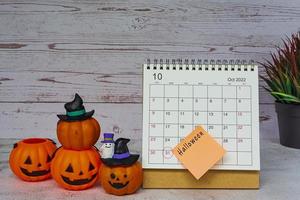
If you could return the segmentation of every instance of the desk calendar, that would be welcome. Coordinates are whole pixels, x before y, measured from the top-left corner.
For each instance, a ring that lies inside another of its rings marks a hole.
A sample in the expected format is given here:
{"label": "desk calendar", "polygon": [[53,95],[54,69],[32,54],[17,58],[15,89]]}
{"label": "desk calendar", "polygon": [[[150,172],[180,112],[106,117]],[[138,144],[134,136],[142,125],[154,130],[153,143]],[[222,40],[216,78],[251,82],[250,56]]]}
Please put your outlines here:
{"label": "desk calendar", "polygon": [[194,60],[182,62],[181,60],[159,60],[154,60],[153,64],[149,62],[143,66],[143,153],[142,162],[145,169],[182,169],[183,167],[172,153],[171,149],[175,146],[198,125],[200,125],[223,146],[227,153],[212,169],[235,170],[260,170],[259,143],[258,90],[258,71],[257,66],[247,62],[233,61],[209,61]]}

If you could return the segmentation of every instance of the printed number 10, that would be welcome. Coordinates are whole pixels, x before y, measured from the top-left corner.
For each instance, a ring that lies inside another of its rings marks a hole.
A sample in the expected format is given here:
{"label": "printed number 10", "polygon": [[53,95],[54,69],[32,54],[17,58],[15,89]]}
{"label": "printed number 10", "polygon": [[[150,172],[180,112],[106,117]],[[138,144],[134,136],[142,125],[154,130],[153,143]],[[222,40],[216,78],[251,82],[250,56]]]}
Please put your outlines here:
{"label": "printed number 10", "polygon": [[153,74],[154,80],[162,80],[162,74],[160,73],[155,73]]}

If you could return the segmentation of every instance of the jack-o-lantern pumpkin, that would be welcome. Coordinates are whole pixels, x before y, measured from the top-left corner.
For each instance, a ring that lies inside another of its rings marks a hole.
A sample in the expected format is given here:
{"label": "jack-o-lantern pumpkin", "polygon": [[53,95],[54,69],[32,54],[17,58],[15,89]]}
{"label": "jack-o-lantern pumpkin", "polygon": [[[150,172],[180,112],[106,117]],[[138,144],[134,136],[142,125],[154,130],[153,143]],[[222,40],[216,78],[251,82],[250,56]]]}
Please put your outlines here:
{"label": "jack-o-lantern pumpkin", "polygon": [[58,139],[63,146],[68,149],[79,150],[88,149],[96,143],[99,138],[100,134],[100,126],[98,122],[93,118],[89,118],[82,121],[77,121],[71,122],[60,120],[57,125],[57,133]]}
{"label": "jack-o-lantern pumpkin", "polygon": [[64,148],[76,150],[80,150],[87,149],[91,148],[96,143],[100,136],[101,129],[99,124],[96,119],[92,118],[93,113],[94,115],[94,110],[86,112],[81,97],[76,93],[74,100],[65,104],[66,115],[58,115],[59,119],[60,119],[57,124],[57,135],[58,139]]}
{"label": "jack-o-lantern pumpkin", "polygon": [[47,179],[51,177],[50,168],[52,157],[56,149],[57,149],[55,144],[52,140],[44,138],[29,138],[21,141],[15,144],[13,149],[10,154],[9,161],[10,167],[15,175],[23,180],[28,181],[39,181]]}
{"label": "jack-o-lantern pumpkin", "polygon": [[128,166],[123,166],[111,167],[103,164],[100,169],[99,172],[101,174],[100,179],[100,183],[105,191],[108,193],[116,195],[122,195],[131,194],[137,191],[141,186],[143,178],[142,169],[141,165],[138,161],[132,165]]}
{"label": "jack-o-lantern pumpkin", "polygon": [[143,178],[142,169],[141,164],[137,161],[140,155],[136,154],[130,154],[127,144],[130,140],[126,138],[118,138],[115,142],[113,158],[102,158],[103,164],[98,172],[101,174],[100,178],[100,182],[105,191],[108,193],[116,195],[122,195],[131,194],[137,191],[141,186]]}
{"label": "jack-o-lantern pumpkin", "polygon": [[51,168],[51,173],[53,178],[58,184],[64,188],[71,190],[81,190],[86,189],[93,186],[96,181],[97,181],[98,177],[98,171],[101,164],[100,155],[97,150],[93,147],[87,150],[78,151],[65,149],[66,148],[62,147],[56,151],[55,156],[52,161]]}

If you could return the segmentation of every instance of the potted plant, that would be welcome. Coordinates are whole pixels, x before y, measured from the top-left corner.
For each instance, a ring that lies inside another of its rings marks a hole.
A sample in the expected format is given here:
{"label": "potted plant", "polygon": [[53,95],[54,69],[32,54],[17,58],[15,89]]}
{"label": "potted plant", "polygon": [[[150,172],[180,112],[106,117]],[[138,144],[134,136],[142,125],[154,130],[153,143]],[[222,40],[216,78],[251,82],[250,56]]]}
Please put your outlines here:
{"label": "potted plant", "polygon": [[280,143],[285,146],[296,148],[300,149],[300,32],[296,33],[298,34],[293,34],[291,38],[284,40],[284,44],[282,48],[278,47],[276,53],[271,54],[272,61],[266,61],[265,63],[261,63],[265,70],[266,74],[260,76],[266,83],[268,87],[264,88],[276,99],[275,104],[275,109],[277,113],[280,136]]}

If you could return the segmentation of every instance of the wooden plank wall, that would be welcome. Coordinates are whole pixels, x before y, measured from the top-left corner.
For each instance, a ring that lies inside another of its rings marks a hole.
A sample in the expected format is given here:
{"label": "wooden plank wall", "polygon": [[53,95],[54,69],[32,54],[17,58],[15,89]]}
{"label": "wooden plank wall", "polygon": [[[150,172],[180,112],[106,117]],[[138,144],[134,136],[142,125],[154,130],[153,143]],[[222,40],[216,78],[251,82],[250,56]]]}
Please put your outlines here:
{"label": "wooden plank wall", "polygon": [[[64,112],[63,103],[72,99],[75,92],[81,93],[85,101],[87,109],[96,109],[96,118],[100,120],[104,131],[113,131],[123,136],[133,137],[137,140],[141,140],[142,114],[142,71],[141,64],[148,58],[157,58],[252,59],[256,61],[262,61],[270,58],[269,53],[273,51],[276,46],[281,44],[281,39],[300,29],[300,5],[299,0],[291,0],[287,1],[277,0],[230,1],[220,0],[216,1],[178,0],[139,1],[135,0],[87,0],[83,1],[71,0],[8,0],[0,2],[0,120],[1,129],[0,138],[19,138],[33,136],[56,137],[55,132],[57,119],[55,114]],[[268,105],[273,103],[273,99],[261,89],[260,94],[260,101],[262,113]]]}

